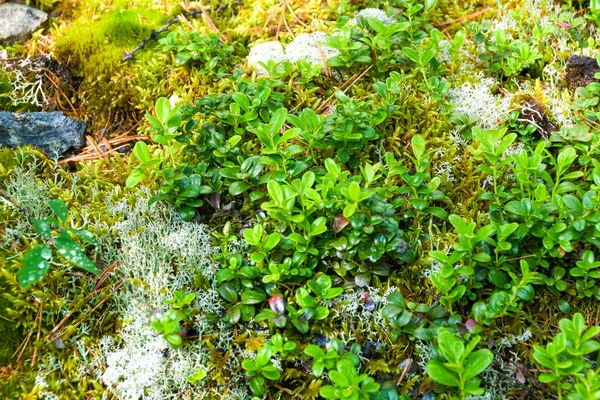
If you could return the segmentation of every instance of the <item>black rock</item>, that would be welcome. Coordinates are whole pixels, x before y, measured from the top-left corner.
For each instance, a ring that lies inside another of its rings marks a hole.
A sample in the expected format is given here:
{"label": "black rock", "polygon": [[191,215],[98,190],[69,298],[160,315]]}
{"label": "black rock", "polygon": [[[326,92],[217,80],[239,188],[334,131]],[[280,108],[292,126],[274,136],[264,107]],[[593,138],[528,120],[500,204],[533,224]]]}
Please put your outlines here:
{"label": "black rock", "polygon": [[0,112],[0,147],[14,147],[22,145],[32,145],[38,147],[50,157],[57,158],[71,148],[80,149],[85,143],[85,135],[86,124],[65,116],[62,112],[44,112],[18,113]]}
{"label": "black rock", "polygon": [[565,75],[566,81],[569,87],[574,90],[578,87],[584,87],[592,82],[597,81],[594,77],[596,73],[600,72],[600,66],[595,58],[574,55],[569,58],[566,66]]}
{"label": "black rock", "polygon": [[8,3],[0,4],[0,42],[5,42],[9,43],[25,41],[36,30],[40,28],[48,19],[48,15],[44,12],[24,4],[13,3]]}
{"label": "black rock", "polygon": [[329,341],[329,339],[324,334],[320,333],[315,333],[313,336],[313,343],[321,347],[325,346]]}

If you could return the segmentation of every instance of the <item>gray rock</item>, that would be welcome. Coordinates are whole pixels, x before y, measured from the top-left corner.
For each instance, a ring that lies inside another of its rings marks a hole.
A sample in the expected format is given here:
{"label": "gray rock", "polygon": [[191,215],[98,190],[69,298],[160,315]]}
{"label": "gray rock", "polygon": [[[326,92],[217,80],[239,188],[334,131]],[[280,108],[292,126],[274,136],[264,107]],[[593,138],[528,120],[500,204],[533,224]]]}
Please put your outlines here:
{"label": "gray rock", "polygon": [[8,43],[25,41],[34,31],[38,29],[47,21],[48,15],[42,11],[24,4],[13,3],[8,3],[0,4],[0,42],[4,42]]}
{"label": "gray rock", "polygon": [[62,112],[44,112],[18,113],[0,112],[0,146],[13,147],[21,145],[35,145],[51,157],[57,158],[71,148],[80,149],[85,143],[85,134],[86,124],[65,116]]}

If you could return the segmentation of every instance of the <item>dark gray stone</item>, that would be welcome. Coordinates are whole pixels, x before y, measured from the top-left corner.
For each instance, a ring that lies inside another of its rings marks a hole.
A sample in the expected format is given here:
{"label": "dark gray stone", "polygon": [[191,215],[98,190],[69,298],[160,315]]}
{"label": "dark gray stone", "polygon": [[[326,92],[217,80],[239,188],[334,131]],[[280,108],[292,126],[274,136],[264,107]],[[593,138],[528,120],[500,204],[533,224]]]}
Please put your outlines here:
{"label": "dark gray stone", "polygon": [[0,42],[12,43],[13,42],[19,42],[27,40],[33,32],[41,27],[48,20],[48,15],[42,11],[24,4],[14,3],[9,2],[0,4]]}
{"label": "dark gray stone", "polygon": [[565,76],[568,86],[573,90],[579,87],[585,87],[590,83],[596,81],[595,76],[596,73],[600,72],[600,66],[595,58],[573,55],[568,60],[565,71]]}
{"label": "dark gray stone", "polygon": [[46,112],[16,113],[0,112],[0,146],[13,147],[21,145],[34,145],[55,159],[71,148],[80,149],[85,143],[85,134],[86,124],[65,116],[62,112]]}

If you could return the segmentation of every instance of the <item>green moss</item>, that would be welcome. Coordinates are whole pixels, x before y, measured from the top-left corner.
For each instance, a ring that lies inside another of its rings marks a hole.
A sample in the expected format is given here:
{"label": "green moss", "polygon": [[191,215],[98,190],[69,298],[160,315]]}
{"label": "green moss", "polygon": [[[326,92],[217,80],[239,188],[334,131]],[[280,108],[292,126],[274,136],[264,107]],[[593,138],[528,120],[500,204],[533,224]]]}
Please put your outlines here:
{"label": "green moss", "polygon": [[11,81],[11,77],[9,73],[3,70],[0,73],[0,109],[4,110],[8,110],[8,108],[12,102],[9,97],[12,89]]}
{"label": "green moss", "polygon": [[[0,337],[5,338],[3,346],[0,346],[0,367],[5,366],[9,364],[12,356],[15,352],[22,339],[21,335],[15,331],[14,322],[10,319],[6,317],[6,311],[9,306],[8,300],[4,297],[0,297]],[[5,293],[9,292],[8,284],[4,279],[0,279],[0,292]],[[0,257],[5,257],[5,254],[0,253]]]}
{"label": "green moss", "polygon": [[[61,398],[99,398],[100,385],[92,380],[80,377],[78,366],[88,361],[82,353],[101,337],[114,329],[115,317],[109,312],[111,291],[115,281],[109,276],[99,288],[97,278],[80,275],[65,265],[53,265],[47,277],[38,284],[26,289],[21,289],[16,280],[21,255],[37,243],[38,238],[26,216],[7,202],[0,202],[0,312],[0,336],[8,346],[0,346],[0,392],[0,398],[38,398],[45,390],[56,394]],[[39,218],[48,213],[47,206],[48,199],[60,199],[68,203],[71,227],[80,228],[85,223],[102,243],[96,250],[90,249],[89,255],[103,268],[107,266],[105,261],[115,245],[105,228],[119,222],[106,211],[106,199],[115,194],[115,186],[109,182],[83,176],[73,176],[35,150],[25,148],[21,150],[7,149],[0,151],[0,188],[23,207],[29,215]],[[60,330],[66,349],[58,350],[46,337],[56,328],[66,315],[70,315]],[[45,369],[44,377],[48,385],[47,390],[36,385],[37,368]],[[12,356],[29,334],[29,340],[18,363]],[[41,304],[43,312],[42,321],[37,317]],[[10,365],[5,371],[1,368]]]}
{"label": "green moss", "polygon": [[152,29],[161,26],[166,20],[166,16],[158,11],[134,8],[122,11],[118,10],[106,13],[96,20],[85,17],[78,19],[58,33],[55,48],[56,55],[62,59],[68,59],[76,74],[81,77],[94,78],[104,74],[111,74],[117,69],[125,51],[129,51],[137,46],[142,39],[149,35]]}
{"label": "green moss", "polygon": [[64,1],[62,0],[26,0],[26,4],[28,4],[39,9],[49,12],[56,8],[58,6]]}

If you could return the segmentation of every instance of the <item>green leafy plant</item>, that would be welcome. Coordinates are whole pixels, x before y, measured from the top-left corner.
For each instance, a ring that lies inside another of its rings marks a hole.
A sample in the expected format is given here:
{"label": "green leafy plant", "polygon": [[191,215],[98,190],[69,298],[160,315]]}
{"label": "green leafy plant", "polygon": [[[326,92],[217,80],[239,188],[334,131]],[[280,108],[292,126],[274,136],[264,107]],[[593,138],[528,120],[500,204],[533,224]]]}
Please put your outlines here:
{"label": "green leafy plant", "polygon": [[197,371],[192,375],[186,378],[187,381],[193,384],[195,384],[201,381],[206,378],[207,374],[206,370],[202,369],[200,369]]}
{"label": "green leafy plant", "polygon": [[[496,289],[492,294],[487,302],[476,302],[472,308],[472,314],[475,321],[490,324],[492,319],[506,316],[510,313],[514,313],[519,311],[518,306],[520,300],[527,301],[531,301],[534,297],[535,293],[532,284],[538,282],[538,274],[529,270],[529,264],[524,260],[520,260],[520,274],[510,271],[508,273],[511,279],[511,283],[505,283],[502,287],[507,286],[508,290],[504,290]],[[492,275],[490,270],[491,281],[498,283],[504,283],[503,271]]]}
{"label": "green leafy plant", "polygon": [[320,377],[326,369],[331,370],[335,368],[338,361],[343,359],[351,362],[354,366],[358,367],[360,364],[360,359],[353,351],[345,351],[343,343],[339,339],[333,338],[328,341],[326,345],[326,352],[320,347],[310,343],[304,350],[305,354],[313,358],[312,363],[312,372],[315,377]]}
{"label": "green leafy plant", "polygon": [[259,349],[254,360],[247,359],[242,362],[242,368],[245,370],[248,377],[252,378],[249,382],[250,388],[255,396],[263,396],[266,392],[265,379],[275,381],[280,378],[281,374],[277,368],[273,364],[271,358],[275,353],[275,352],[272,346],[266,345]]}
{"label": "green leafy plant", "polygon": [[356,28],[346,25],[344,25],[337,30],[337,32],[327,38],[322,44],[325,46],[339,50],[340,54],[327,60],[327,65],[331,67],[341,67],[350,68],[357,65],[370,63],[372,61],[369,47],[361,41],[354,39],[354,35],[359,32]]}
{"label": "green leafy plant", "polygon": [[577,279],[576,284],[577,291],[580,297],[594,297],[599,298],[600,294],[595,280],[600,278],[600,271],[595,271],[600,265],[600,261],[595,261],[595,257],[593,252],[587,249],[583,254],[581,260],[576,262],[577,267],[569,269],[570,275],[581,279]]}
{"label": "green leafy plant", "polygon": [[183,340],[181,336],[181,321],[184,320],[185,316],[181,311],[174,309],[169,309],[154,318],[151,322],[151,327],[155,330],[163,335],[163,336],[173,348],[179,348],[183,344]]}
{"label": "green leafy plant", "polygon": [[272,347],[273,351],[279,354],[283,357],[285,357],[289,354],[295,353],[297,346],[296,342],[291,341],[287,341],[282,334],[278,333],[273,335],[269,341],[267,345]]}
{"label": "green leafy plant", "polygon": [[332,349],[325,352],[318,346],[311,344],[304,349],[304,353],[309,356],[313,358],[312,371],[313,375],[317,377],[321,376],[326,368],[329,370],[335,366],[336,362],[339,357],[338,352]]}
{"label": "green leafy plant", "polygon": [[201,180],[205,165],[179,164],[175,161],[175,155],[180,149],[173,146],[172,141],[185,142],[188,137],[188,132],[196,126],[196,121],[188,121],[182,129],[182,115],[178,106],[171,107],[168,98],[159,98],[155,105],[156,117],[146,113],[146,118],[152,125],[156,132],[152,137],[154,141],[163,145],[165,150],[165,159],[153,159],[147,145],[139,141],[134,148],[133,155],[142,163],[132,171],[126,182],[127,187],[134,187],[143,180],[153,176],[158,175],[164,183],[159,192],[153,197],[153,201],[162,200],[172,201],[178,208],[180,216],[187,221],[192,220],[195,215],[195,208],[199,207],[205,203],[198,196],[212,193],[213,189]]}
{"label": "green leafy plant", "polygon": [[374,381],[374,379],[365,374],[359,374],[355,366],[350,360],[343,359],[336,362],[336,369],[329,372],[329,377],[334,385],[326,385],[321,388],[319,394],[326,399],[336,399],[363,400],[374,399],[380,389],[380,385]]}
{"label": "green leafy plant", "polygon": [[[430,227],[433,217],[443,220],[448,219],[448,214],[442,207],[436,206],[434,202],[441,202],[447,197],[438,189],[441,183],[440,177],[431,177],[431,173],[428,171],[430,162],[428,157],[433,151],[432,149],[426,150],[426,141],[421,135],[416,135],[411,139],[412,155],[407,154],[408,158],[413,162],[414,168],[414,173],[403,167],[399,167],[394,173],[399,174],[405,185],[398,188],[398,193],[406,195],[408,210],[404,213],[405,217],[413,218],[414,224],[417,232],[421,230],[421,221],[425,215],[429,215]],[[386,157],[389,165],[394,165],[391,155]],[[431,230],[428,235],[432,235]]]}
{"label": "green leafy plant", "polygon": [[[494,233],[495,229],[491,224],[485,225],[475,232],[476,222],[467,223],[464,219],[457,215],[450,215],[449,220],[458,232],[458,241],[453,244],[454,251],[449,255],[441,251],[435,250],[430,252],[430,256],[439,262],[441,266],[437,272],[431,274],[432,283],[444,294],[440,302],[452,312],[452,305],[461,299],[467,290],[467,285],[460,283],[458,279],[460,275],[464,275],[471,276],[475,273],[474,262],[485,264],[491,262],[491,257],[482,245],[490,240],[490,236]],[[454,265],[461,260],[464,264],[455,269]]]}
{"label": "green leafy plant", "polygon": [[382,315],[394,329],[389,334],[392,340],[398,339],[402,333],[407,333],[419,339],[429,341],[433,340],[436,335],[439,327],[446,324],[450,325],[457,322],[457,316],[448,316],[447,312],[443,306],[430,307],[426,304],[407,301],[405,299],[399,291],[394,291],[386,297],[388,303],[381,311]]}
{"label": "green leafy plant", "polygon": [[230,324],[234,324],[241,320],[247,322],[255,315],[255,305],[262,303],[267,299],[266,293],[258,284],[254,282],[254,278],[260,276],[260,270],[257,268],[248,264],[240,254],[228,256],[226,267],[217,271],[216,279],[219,284],[218,289],[219,295],[231,305],[222,319]]}
{"label": "green leafy plant", "polygon": [[[490,63],[492,72],[497,72],[501,74],[505,77],[510,77],[521,73],[525,70],[533,68],[535,64],[543,61],[543,55],[536,46],[530,46],[527,42],[519,40],[514,40],[506,30],[499,29],[494,32],[494,38],[485,42],[487,52],[479,54],[479,58]],[[551,31],[538,32],[538,37],[549,34]]]}
{"label": "green leafy plant", "polygon": [[[564,391],[570,389],[574,386],[566,379],[571,376],[580,376],[581,372],[589,368],[590,363],[583,357],[600,349],[600,343],[592,338],[600,334],[600,327],[587,327],[582,314],[576,313],[571,320],[562,318],[558,323],[561,330],[546,347],[535,345],[533,357],[539,364],[551,371],[539,374],[539,379],[542,383],[553,384],[559,399],[561,399]],[[587,386],[584,378],[580,384],[575,386],[575,393],[570,398],[577,398],[577,392],[583,392],[591,390],[591,386]]]}
{"label": "green leafy plant", "polygon": [[503,154],[509,146],[513,143],[517,136],[515,133],[506,134],[506,128],[494,130],[482,130],[476,127],[473,130],[473,136],[479,141],[480,145],[478,148],[470,147],[472,153],[476,156],[483,156],[487,162],[486,164],[481,164],[477,167],[487,174],[492,177],[493,187],[493,193],[486,193],[481,198],[485,200],[493,200],[497,203],[501,203],[506,196],[505,192],[506,188],[499,184],[499,179],[502,173],[503,167],[510,162],[509,158],[503,157]]}
{"label": "green leafy plant", "polygon": [[[171,299],[167,300],[166,304],[170,305],[170,309],[164,312],[157,312],[151,316],[151,327],[158,332],[163,334],[163,336],[173,348],[177,348],[181,346],[183,342],[182,333],[183,329],[181,323],[188,321],[193,312],[192,303],[196,296],[194,292],[186,293],[180,290],[175,290]],[[197,374],[195,382],[200,381],[202,372],[198,371]]]}
{"label": "green leafy plant", "polygon": [[179,31],[172,32],[159,40],[159,50],[164,52],[171,51],[175,52],[175,61],[177,65],[193,64],[202,66],[200,73],[215,80],[220,79],[225,75],[229,73],[229,66],[226,64],[235,49],[231,45],[223,46],[218,35],[214,34],[203,36],[198,32],[193,32],[189,33],[182,29],[177,30]]}
{"label": "green leafy plant", "polygon": [[491,351],[487,349],[481,349],[473,351],[480,340],[480,336],[475,336],[465,345],[462,339],[457,337],[444,328],[440,328],[438,332],[438,350],[443,360],[433,359],[428,362],[426,370],[428,374],[433,380],[446,386],[457,388],[461,399],[465,399],[470,395],[480,395],[484,393],[484,389],[480,387],[481,380],[477,376],[485,370],[492,362],[494,357]]}
{"label": "green leafy plant", "polygon": [[327,134],[324,140],[328,144],[337,149],[336,154],[338,160],[343,163],[347,162],[353,167],[357,167],[356,163],[357,159],[351,157],[366,146],[368,142],[378,139],[379,135],[374,128],[381,124],[387,116],[386,112],[380,108],[375,108],[375,103],[371,101],[364,102],[358,101],[346,95],[341,91],[336,91],[335,95],[338,101],[336,105],[335,112],[325,120],[324,130]]}
{"label": "green leafy plant", "polygon": [[126,187],[134,187],[145,179],[149,178],[152,174],[156,174],[160,173],[159,165],[161,164],[161,158],[152,158],[147,143],[140,141],[135,144],[132,153],[136,158],[141,163],[133,169],[126,181]]}
{"label": "green leafy plant", "polygon": [[600,398],[600,372],[589,369],[585,376],[578,374],[576,377],[576,381],[566,398],[569,400],[575,400],[596,399]]}
{"label": "green leafy plant", "polygon": [[49,205],[55,216],[43,219],[30,219],[35,231],[44,243],[37,245],[23,255],[22,266],[17,275],[18,282],[22,287],[26,287],[43,279],[47,274],[51,265],[59,258],[88,272],[95,274],[101,273],[93,262],[88,258],[84,247],[72,238],[74,237],[96,247],[99,243],[89,231],[67,227],[68,209],[65,203],[59,200],[49,200]]}
{"label": "green leafy plant", "polygon": [[188,310],[196,296],[195,293],[191,292],[186,294],[186,293],[180,290],[174,290],[172,298],[166,301],[166,303],[171,305],[171,307],[177,310],[182,310],[185,314],[189,315],[189,310]]}
{"label": "green leafy plant", "polygon": [[171,140],[179,138],[182,134],[180,130],[180,126],[182,122],[182,115],[178,106],[171,107],[169,99],[162,97],[156,101],[155,112],[156,110],[156,117],[150,114],[146,114],[146,118],[152,125],[156,132],[152,137],[154,141],[163,145],[166,146],[170,144]]}
{"label": "green leafy plant", "polygon": [[329,314],[329,308],[319,305],[320,301],[316,298],[310,295],[308,291],[302,287],[296,290],[295,299],[299,309],[294,308],[291,304],[285,305],[292,323],[300,332],[307,333],[309,329],[309,321],[312,320],[317,321],[325,319]]}
{"label": "green leafy plant", "polygon": [[571,108],[581,113],[581,115],[576,117],[578,122],[582,123],[586,120],[596,122],[600,121],[600,82],[592,82],[584,88],[580,87],[576,89],[576,99],[571,106]]}
{"label": "green leafy plant", "polygon": [[585,17],[593,21],[596,25],[596,26],[600,26],[600,1],[596,0],[590,0],[589,5],[589,14],[586,14]]}

